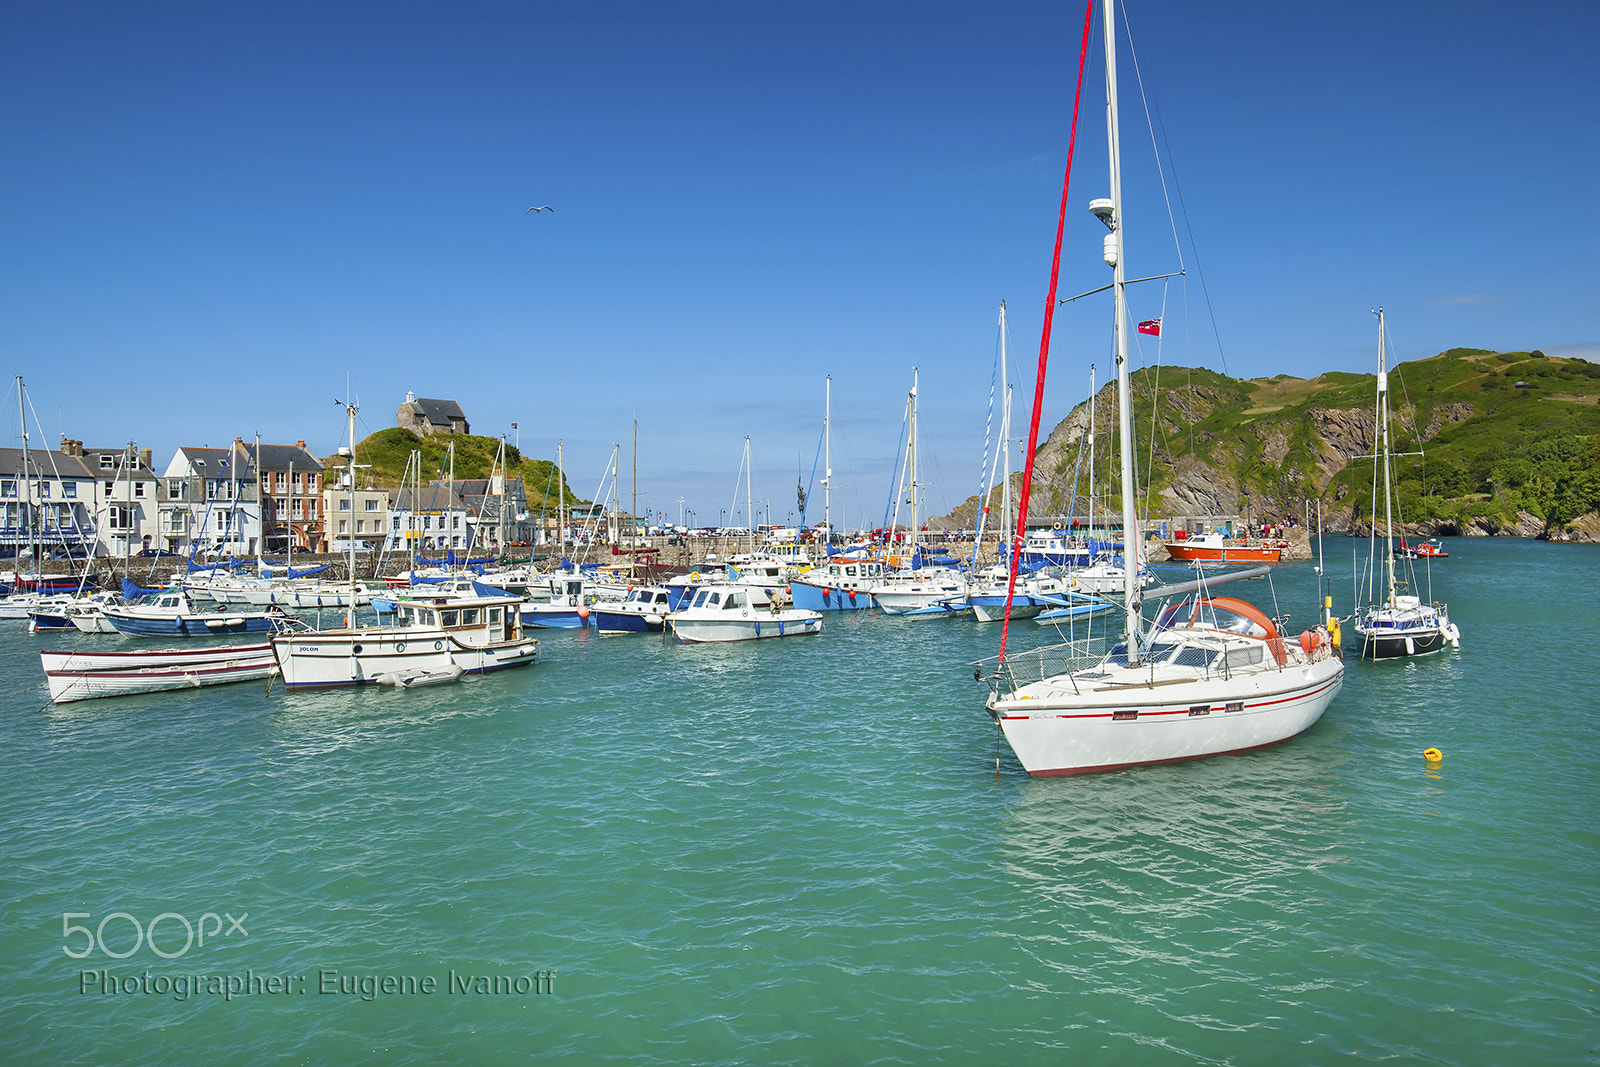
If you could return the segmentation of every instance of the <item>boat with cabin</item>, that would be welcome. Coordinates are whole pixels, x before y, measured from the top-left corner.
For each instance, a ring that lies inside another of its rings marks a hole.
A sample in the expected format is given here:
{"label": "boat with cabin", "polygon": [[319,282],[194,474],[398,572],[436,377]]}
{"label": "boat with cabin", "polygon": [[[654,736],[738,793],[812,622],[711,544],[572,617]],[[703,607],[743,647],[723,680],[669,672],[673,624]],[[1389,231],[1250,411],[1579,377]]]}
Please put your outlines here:
{"label": "boat with cabin", "polygon": [[820,612],[784,606],[757,587],[722,582],[706,584],[697,591],[692,603],[671,615],[671,625],[680,640],[687,643],[724,642],[776,638],[821,632],[824,615]]}

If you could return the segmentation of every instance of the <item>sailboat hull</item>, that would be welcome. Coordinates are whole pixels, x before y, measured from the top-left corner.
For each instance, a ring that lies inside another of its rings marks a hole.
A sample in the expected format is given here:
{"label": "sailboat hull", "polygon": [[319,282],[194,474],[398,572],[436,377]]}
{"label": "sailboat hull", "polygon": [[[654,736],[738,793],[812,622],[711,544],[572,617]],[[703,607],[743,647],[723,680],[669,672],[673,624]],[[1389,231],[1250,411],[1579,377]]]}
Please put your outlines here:
{"label": "sailboat hull", "polygon": [[1446,644],[1444,634],[1438,629],[1405,633],[1383,632],[1361,632],[1358,628],[1357,632],[1362,639],[1361,658],[1366,659],[1400,658],[1428,654],[1442,650]]}
{"label": "sailboat hull", "polygon": [[991,712],[1024,768],[1033,776],[1065,776],[1113,771],[1133,767],[1238,753],[1275,745],[1302,733],[1319,719],[1342,686],[1342,664],[1331,658],[1298,669],[1272,673],[1256,684],[1249,695],[1242,694],[1237,680],[1167,686],[1113,687],[1076,697],[1069,705],[1052,707],[1049,699],[992,701]]}

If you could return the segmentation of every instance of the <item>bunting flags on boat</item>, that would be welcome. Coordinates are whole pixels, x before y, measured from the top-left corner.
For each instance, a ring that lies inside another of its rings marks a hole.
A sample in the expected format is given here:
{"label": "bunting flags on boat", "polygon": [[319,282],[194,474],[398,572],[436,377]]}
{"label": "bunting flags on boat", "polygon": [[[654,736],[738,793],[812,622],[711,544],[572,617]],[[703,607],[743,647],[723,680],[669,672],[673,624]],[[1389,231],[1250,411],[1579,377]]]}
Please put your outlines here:
{"label": "bunting flags on boat", "polygon": [[1158,318],[1139,322],[1137,327],[1138,333],[1159,336],[1161,332],[1161,320]]}

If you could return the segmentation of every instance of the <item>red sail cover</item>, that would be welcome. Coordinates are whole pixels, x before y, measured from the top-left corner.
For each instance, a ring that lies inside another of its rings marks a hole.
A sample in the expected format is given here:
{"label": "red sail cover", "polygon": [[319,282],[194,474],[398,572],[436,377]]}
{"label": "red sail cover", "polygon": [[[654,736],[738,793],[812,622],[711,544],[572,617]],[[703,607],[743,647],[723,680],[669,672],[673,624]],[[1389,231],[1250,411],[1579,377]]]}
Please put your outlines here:
{"label": "red sail cover", "polygon": [[1152,319],[1139,322],[1137,328],[1139,333],[1159,336],[1161,331],[1161,319]]}

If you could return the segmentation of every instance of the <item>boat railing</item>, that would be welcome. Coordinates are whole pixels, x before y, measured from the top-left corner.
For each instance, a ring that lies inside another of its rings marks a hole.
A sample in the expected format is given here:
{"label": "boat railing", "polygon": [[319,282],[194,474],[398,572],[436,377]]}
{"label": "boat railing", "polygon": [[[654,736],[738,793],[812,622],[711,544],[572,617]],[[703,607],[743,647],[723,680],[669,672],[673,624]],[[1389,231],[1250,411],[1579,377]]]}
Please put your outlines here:
{"label": "boat railing", "polygon": [[997,656],[976,662],[977,677],[986,681],[995,692],[1010,692],[1031,683],[1088,669],[1099,664],[1104,658],[1108,649],[1107,637],[1101,635],[1006,655],[1002,664]]}

